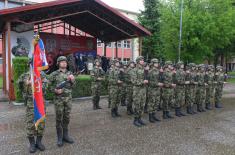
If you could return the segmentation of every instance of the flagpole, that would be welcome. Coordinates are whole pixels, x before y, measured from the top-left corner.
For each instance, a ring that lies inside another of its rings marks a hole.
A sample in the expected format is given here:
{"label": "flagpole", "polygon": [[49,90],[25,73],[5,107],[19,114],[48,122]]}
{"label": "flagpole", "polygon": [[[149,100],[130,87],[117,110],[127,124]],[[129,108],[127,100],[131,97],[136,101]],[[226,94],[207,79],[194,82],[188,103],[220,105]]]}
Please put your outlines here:
{"label": "flagpole", "polygon": [[182,28],[183,14],[183,6],[184,0],[181,0],[181,8],[180,12],[181,10],[180,15],[180,29],[179,34],[180,32],[179,36],[179,40],[178,55],[178,61],[182,60],[181,59],[181,53],[182,39]]}

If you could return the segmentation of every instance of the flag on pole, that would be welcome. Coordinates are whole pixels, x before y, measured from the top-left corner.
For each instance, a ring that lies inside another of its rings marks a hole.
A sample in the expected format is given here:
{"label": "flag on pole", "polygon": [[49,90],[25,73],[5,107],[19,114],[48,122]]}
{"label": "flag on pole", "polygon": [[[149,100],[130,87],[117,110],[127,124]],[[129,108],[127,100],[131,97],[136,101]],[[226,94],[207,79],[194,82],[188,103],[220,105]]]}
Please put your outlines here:
{"label": "flag on pole", "polygon": [[48,68],[48,64],[46,59],[45,50],[43,42],[40,38],[38,34],[37,33],[34,37],[34,41],[33,42],[34,46],[34,50],[32,54],[32,61],[30,66],[31,76],[32,90],[33,94],[34,112],[34,121],[36,129],[38,128],[39,123],[45,121],[45,110],[44,105],[45,107],[44,101],[42,89],[42,82],[40,72]]}

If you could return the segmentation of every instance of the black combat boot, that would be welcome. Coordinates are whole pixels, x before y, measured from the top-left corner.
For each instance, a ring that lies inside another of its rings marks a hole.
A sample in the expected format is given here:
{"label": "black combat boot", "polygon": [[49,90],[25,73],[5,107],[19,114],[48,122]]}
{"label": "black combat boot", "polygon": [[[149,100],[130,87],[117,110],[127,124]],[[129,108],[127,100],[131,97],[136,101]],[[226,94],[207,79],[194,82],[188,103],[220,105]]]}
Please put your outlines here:
{"label": "black combat boot", "polygon": [[36,146],[40,151],[44,151],[45,150],[45,146],[42,144],[41,139],[42,141],[42,136],[37,136],[36,142]]}
{"label": "black combat boot", "polygon": [[152,116],[154,120],[158,122],[161,121],[161,120],[156,117],[156,113],[152,113]]}
{"label": "black combat boot", "polygon": [[175,108],[175,114],[177,117],[181,117],[181,116],[179,112],[179,108]]}
{"label": "black combat boot", "polygon": [[133,124],[138,127],[139,127],[143,126],[138,122],[138,118],[136,117],[135,116]]}
{"label": "black combat boot", "polygon": [[28,137],[29,143],[30,143],[29,150],[30,153],[35,153],[36,152],[36,148],[35,141],[34,137]]}
{"label": "black combat boot", "polygon": [[122,116],[118,113],[118,109],[117,106],[114,110],[114,112],[116,116],[116,117],[120,117]]}
{"label": "black combat boot", "polygon": [[177,109],[179,110],[179,114],[182,116],[186,116],[181,110],[181,108]]}
{"label": "black combat boot", "polygon": [[193,115],[191,114],[195,114],[192,112],[192,108],[193,107],[189,106],[187,108],[187,113]]}
{"label": "black combat boot", "polygon": [[151,123],[155,123],[155,120],[153,118],[153,114],[151,113],[149,113],[149,122]]}
{"label": "black combat boot", "polygon": [[169,111],[166,111],[166,116],[171,119],[175,117],[171,116]]}
{"label": "black combat boot", "polygon": [[197,110],[198,112],[202,112],[201,106],[197,104]]}
{"label": "black combat boot", "polygon": [[166,111],[163,111],[163,119],[168,119],[167,114],[166,116]]}
{"label": "black combat boot", "polygon": [[102,109],[99,104],[99,102],[97,102],[96,105],[96,109]]}
{"label": "black combat boot", "polygon": [[223,108],[222,104],[220,103],[215,103],[215,108]]}
{"label": "black combat boot", "polygon": [[130,106],[128,107],[127,108],[127,113],[128,115],[132,115],[133,113],[132,107]]}
{"label": "black combat boot", "polygon": [[73,139],[69,136],[68,132],[68,128],[64,128],[63,131],[63,141],[69,143],[69,144],[73,144],[74,143]]}
{"label": "black combat boot", "polygon": [[56,128],[57,132],[57,143],[58,147],[62,147],[63,145],[63,136],[62,129],[60,128]]}
{"label": "black combat boot", "polygon": [[93,110],[97,110],[96,102],[93,101]]}
{"label": "black combat boot", "polygon": [[206,103],[206,107],[204,107],[208,110],[212,110],[211,105],[210,103]]}
{"label": "black combat boot", "polygon": [[138,119],[139,124],[143,125],[144,127],[146,125],[141,118],[140,116]]}
{"label": "black combat boot", "polygon": [[114,119],[116,116],[114,107],[112,110],[111,108],[111,115]]}
{"label": "black combat boot", "polygon": [[126,104],[125,100],[123,101],[121,101],[121,106],[126,106]]}

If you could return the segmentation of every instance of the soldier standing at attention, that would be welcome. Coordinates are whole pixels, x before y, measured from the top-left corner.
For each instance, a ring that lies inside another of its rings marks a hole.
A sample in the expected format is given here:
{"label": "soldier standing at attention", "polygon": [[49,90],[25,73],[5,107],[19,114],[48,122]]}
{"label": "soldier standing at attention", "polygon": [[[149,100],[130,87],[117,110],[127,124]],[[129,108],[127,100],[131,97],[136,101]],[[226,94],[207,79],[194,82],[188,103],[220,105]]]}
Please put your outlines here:
{"label": "soldier standing at attention", "polygon": [[[28,139],[30,144],[29,151],[31,153],[35,153],[38,148],[40,151],[44,151],[45,150],[45,146],[43,145],[41,141],[42,139],[45,126],[45,122],[44,121],[40,123],[39,122],[38,129],[36,130],[34,122],[34,106],[32,93],[32,89],[31,76],[30,72],[28,72],[21,75],[17,82],[20,90],[23,94],[24,103],[26,107],[26,131]],[[45,90],[44,86],[43,89]],[[36,136],[36,140],[35,138]]]}
{"label": "soldier standing at attention", "polygon": [[126,88],[127,94],[126,93],[127,98],[127,114],[130,115],[134,114],[133,111],[133,85],[131,81],[131,78],[132,72],[135,67],[135,62],[133,61],[129,61],[128,63],[128,67],[126,73],[126,81],[125,79],[126,83],[127,87],[126,86],[127,90]]}
{"label": "soldier standing at attention", "polygon": [[204,110],[203,106],[205,102],[205,94],[206,92],[205,87],[207,84],[205,82],[205,68],[204,64],[200,64],[199,66],[199,70],[197,74],[196,81],[198,82],[197,95],[196,99],[197,107],[197,111],[200,112],[205,112],[205,108]]}
{"label": "soldier standing at attention", "polygon": [[221,101],[222,97],[223,87],[226,82],[224,82],[225,80],[225,75],[224,75],[222,66],[218,66],[216,67],[215,80],[215,107],[218,108],[222,108],[222,104]]}
{"label": "soldier standing at attention", "polygon": [[155,123],[157,121],[161,121],[157,118],[156,117],[156,112],[159,106],[160,102],[160,98],[161,92],[160,90],[163,85],[160,80],[160,76],[159,63],[158,59],[152,59],[151,62],[151,66],[148,77],[149,77],[149,89],[147,93],[148,97],[148,105],[147,110],[149,114],[149,120],[151,123]]}
{"label": "soldier standing at attention", "polygon": [[95,67],[93,69],[90,73],[92,82],[91,84],[92,96],[93,96],[92,100],[93,104],[93,108],[94,110],[101,109],[100,105],[99,104],[100,99],[101,87],[102,82],[104,79],[104,77],[103,77],[105,73],[100,65],[100,63],[98,59],[97,58],[94,62]]}
{"label": "soldier standing at attention", "polygon": [[127,65],[122,63],[120,69],[120,74],[121,72],[120,78],[121,76],[121,81],[123,81],[122,86],[120,92],[120,98],[121,106],[126,106],[126,96],[127,90],[126,92],[127,87],[126,89],[127,85],[126,87],[127,83],[126,85],[127,75],[126,73],[127,69]]}
{"label": "soldier standing at attention", "polygon": [[206,92],[206,97],[205,102],[206,106],[204,107],[208,110],[211,110],[212,109],[211,105],[211,101],[213,97],[214,87],[214,78],[213,65],[209,65],[205,75],[205,83],[207,83]]}
{"label": "soldier standing at attention", "polygon": [[186,75],[185,80],[188,81],[189,81],[189,83],[187,82],[185,90],[186,103],[187,107],[187,113],[190,114],[196,114],[196,112],[195,112],[193,107],[195,103],[196,87],[197,83],[195,82],[196,78],[195,65],[194,63],[189,63],[187,66],[186,71]]}
{"label": "soldier standing at attention", "polygon": [[144,66],[144,57],[140,56],[136,58],[136,67],[133,71],[132,74],[131,79],[133,86],[133,102],[134,116],[134,120],[133,124],[138,127],[140,127],[144,125],[146,125],[142,120],[141,118],[143,114],[144,110],[145,103],[146,99],[146,85],[148,84],[148,80],[145,79]]}
{"label": "soldier standing at attention", "polygon": [[[106,75],[106,79],[109,79],[109,74],[114,68],[113,60],[110,60],[110,67],[107,72]],[[108,82],[108,108],[112,107],[111,106],[111,98],[110,89],[110,85]]]}
{"label": "soldier standing at attention", "polygon": [[[57,137],[58,139],[57,144],[59,147],[63,146],[63,142],[66,142],[71,144],[75,142],[73,140],[69,135],[68,131],[68,127],[70,120],[70,116],[72,105],[71,101],[72,99],[72,88],[75,83],[75,79],[71,72],[67,70],[67,58],[64,56],[60,56],[57,60],[57,65],[59,69],[51,73],[49,77],[49,80],[51,84],[51,88],[55,95],[53,102],[54,102],[56,115],[56,123]],[[62,83],[66,84],[65,85],[61,87]]]}
{"label": "soldier standing at attention", "polygon": [[170,110],[171,104],[173,97],[173,88],[177,87],[175,86],[177,85],[173,83],[173,75],[174,73],[172,72],[173,68],[172,63],[171,61],[166,61],[163,74],[163,83],[164,85],[162,91],[163,107],[163,118],[165,119],[172,118],[174,117],[170,115]]}
{"label": "soldier standing at attention", "polygon": [[111,116],[114,117],[120,117],[120,114],[118,112],[118,108],[120,101],[120,97],[119,99],[120,95],[121,85],[123,83],[120,78],[120,71],[119,67],[120,65],[118,60],[113,60],[114,66],[114,67],[111,71],[110,69],[109,76],[109,89],[110,93],[111,109]]}
{"label": "soldier standing at attention", "polygon": [[184,65],[182,61],[179,61],[176,65],[176,73],[174,77],[175,77],[174,80],[175,85],[176,83],[175,94],[175,115],[179,117],[183,116],[187,116],[183,113],[182,114],[182,109],[185,104],[185,85],[190,83],[188,82],[190,81],[186,81],[186,74],[184,70]]}

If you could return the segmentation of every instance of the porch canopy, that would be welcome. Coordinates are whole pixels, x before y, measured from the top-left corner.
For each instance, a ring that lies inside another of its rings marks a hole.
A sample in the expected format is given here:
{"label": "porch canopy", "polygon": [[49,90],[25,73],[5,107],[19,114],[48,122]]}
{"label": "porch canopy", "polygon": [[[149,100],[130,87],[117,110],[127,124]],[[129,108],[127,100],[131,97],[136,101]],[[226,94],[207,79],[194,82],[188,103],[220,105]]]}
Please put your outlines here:
{"label": "porch canopy", "polygon": [[118,11],[99,0],[58,0],[44,3],[40,3],[21,7],[6,9],[0,11],[0,33],[2,32],[5,26],[6,22],[11,22],[12,27],[21,24],[37,25],[49,22],[56,21],[60,20],[68,24],[101,40],[105,42],[112,42],[126,39],[139,37],[151,35],[151,33],[146,29],[123,15]]}

